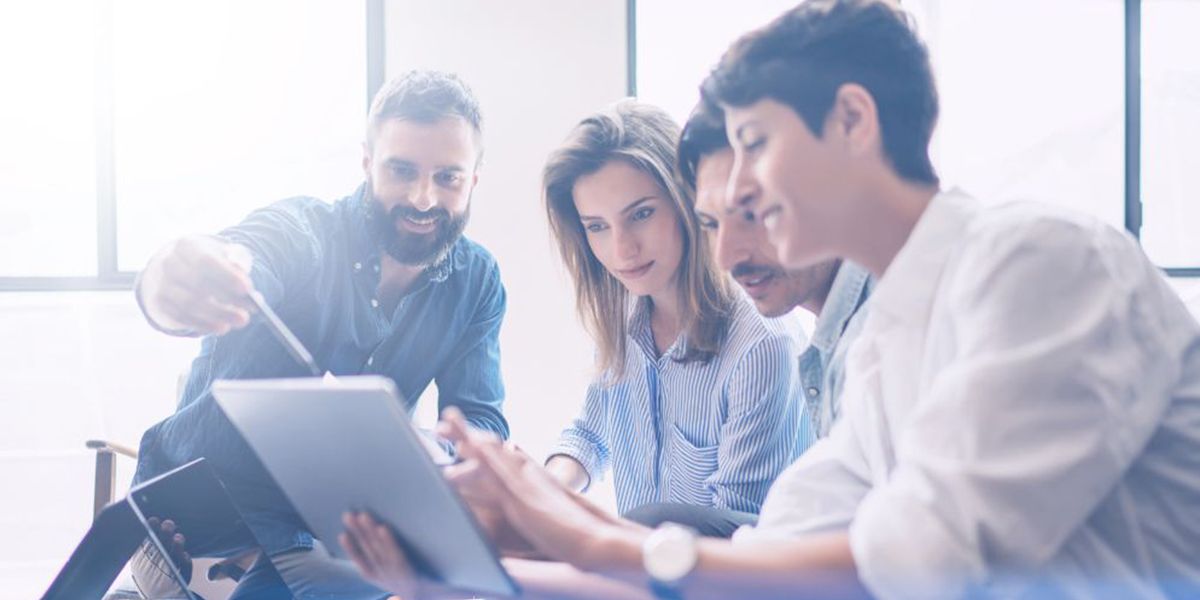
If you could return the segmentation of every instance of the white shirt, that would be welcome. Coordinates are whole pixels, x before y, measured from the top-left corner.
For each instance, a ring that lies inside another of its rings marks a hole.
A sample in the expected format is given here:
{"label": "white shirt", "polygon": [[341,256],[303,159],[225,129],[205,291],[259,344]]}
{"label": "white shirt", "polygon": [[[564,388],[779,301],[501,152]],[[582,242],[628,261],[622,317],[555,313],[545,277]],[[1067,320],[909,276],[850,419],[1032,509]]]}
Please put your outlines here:
{"label": "white shirt", "polygon": [[841,419],[830,434],[784,472],[768,494],[757,528],[738,531],[737,543],[848,527],[859,578],[878,598],[960,597],[973,590],[1004,597],[1093,597],[1119,588],[1118,596],[1157,598],[1200,586],[1200,336],[1196,322],[1132,238],[1099,222],[1042,205],[1016,204],[984,209],[958,191],[936,195],[877,286],[863,331],[849,353]]}

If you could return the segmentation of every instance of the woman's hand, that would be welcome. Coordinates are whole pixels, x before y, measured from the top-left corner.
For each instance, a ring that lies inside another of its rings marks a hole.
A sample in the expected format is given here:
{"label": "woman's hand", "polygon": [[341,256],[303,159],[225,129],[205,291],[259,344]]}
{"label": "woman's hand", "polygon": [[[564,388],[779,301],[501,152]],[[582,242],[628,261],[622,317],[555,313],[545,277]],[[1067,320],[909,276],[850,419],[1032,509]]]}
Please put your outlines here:
{"label": "woman's hand", "polygon": [[347,513],[342,517],[346,531],[339,536],[339,541],[365,578],[373,584],[404,599],[412,599],[418,596],[419,580],[390,529],[376,521],[368,513]]}

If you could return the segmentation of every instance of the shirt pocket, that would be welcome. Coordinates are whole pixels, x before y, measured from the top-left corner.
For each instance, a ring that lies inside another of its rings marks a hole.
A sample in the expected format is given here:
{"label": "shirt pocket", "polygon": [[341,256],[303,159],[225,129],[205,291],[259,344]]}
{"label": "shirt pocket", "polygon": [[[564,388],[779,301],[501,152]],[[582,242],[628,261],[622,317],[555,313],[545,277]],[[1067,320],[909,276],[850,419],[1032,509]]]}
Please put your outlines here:
{"label": "shirt pocket", "polygon": [[717,470],[719,444],[700,446],[692,443],[675,423],[669,425],[670,454],[667,458],[668,482],[666,501],[693,505],[712,506],[712,494],[706,481]]}

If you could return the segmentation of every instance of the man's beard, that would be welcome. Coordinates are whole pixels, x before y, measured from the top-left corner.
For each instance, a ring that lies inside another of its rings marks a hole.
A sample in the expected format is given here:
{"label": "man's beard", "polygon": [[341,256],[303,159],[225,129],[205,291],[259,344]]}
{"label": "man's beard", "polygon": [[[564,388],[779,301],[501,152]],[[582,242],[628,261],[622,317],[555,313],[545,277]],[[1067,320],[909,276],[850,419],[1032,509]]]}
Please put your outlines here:
{"label": "man's beard", "polygon": [[[407,205],[395,205],[389,212],[374,195],[369,180],[365,190],[367,202],[367,221],[381,249],[398,262],[408,266],[426,267],[438,264],[444,260],[463,232],[469,218],[469,207],[460,215],[451,215],[445,208],[437,207],[423,212]],[[433,232],[425,234],[413,233],[402,229],[401,221],[409,216],[422,220],[433,218],[436,226]]]}

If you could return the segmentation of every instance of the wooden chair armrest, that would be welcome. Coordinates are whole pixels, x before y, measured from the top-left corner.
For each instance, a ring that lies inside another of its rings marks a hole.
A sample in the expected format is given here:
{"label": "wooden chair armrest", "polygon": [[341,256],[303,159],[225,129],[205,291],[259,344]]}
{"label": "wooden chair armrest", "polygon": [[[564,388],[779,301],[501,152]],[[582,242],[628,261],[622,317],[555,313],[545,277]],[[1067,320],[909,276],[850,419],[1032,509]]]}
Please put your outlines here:
{"label": "wooden chair armrest", "polygon": [[130,448],[126,446],[105,440],[88,440],[86,443],[87,448],[102,452],[107,451],[122,455],[135,459],[139,456],[137,450]]}
{"label": "wooden chair armrest", "polygon": [[85,445],[96,452],[93,506],[93,517],[97,516],[101,510],[114,500],[116,485],[115,455],[119,454],[125,456],[136,459],[137,451],[125,446],[102,440],[88,440]]}

